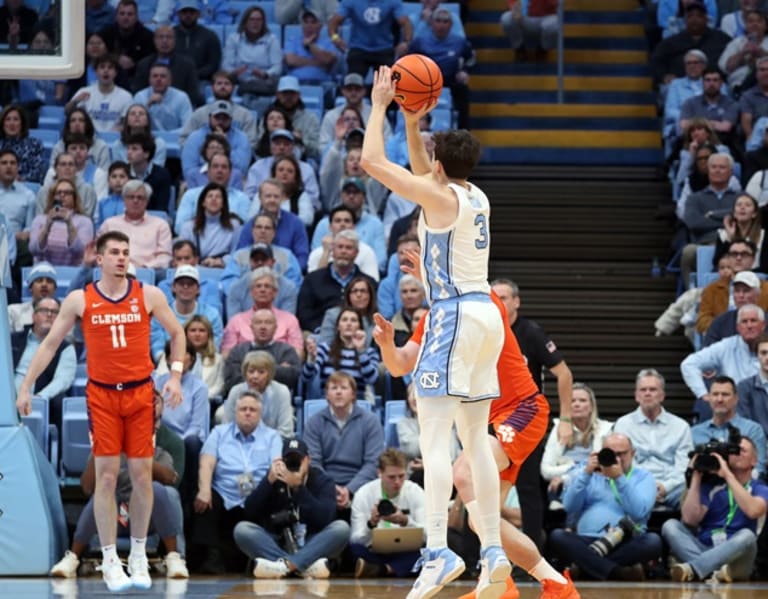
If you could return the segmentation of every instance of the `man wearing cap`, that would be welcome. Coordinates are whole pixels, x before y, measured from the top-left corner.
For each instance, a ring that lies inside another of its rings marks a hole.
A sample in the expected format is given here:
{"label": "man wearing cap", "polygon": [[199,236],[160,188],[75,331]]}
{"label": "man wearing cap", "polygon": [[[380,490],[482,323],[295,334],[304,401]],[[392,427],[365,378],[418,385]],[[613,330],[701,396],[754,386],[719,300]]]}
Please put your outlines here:
{"label": "man wearing cap", "polygon": [[281,25],[296,24],[300,24],[300,18],[306,12],[312,12],[321,23],[327,23],[337,10],[338,0],[283,0],[275,5],[275,18],[277,23]]}
{"label": "man wearing cap", "polygon": [[[11,335],[11,343],[15,385],[17,392],[26,374],[33,356],[43,340],[47,335],[60,309],[60,303],[54,296],[37,298],[33,303],[32,325]],[[41,375],[37,378],[33,391],[33,395],[42,397],[48,402],[51,422],[61,429],[62,399],[74,382],[77,363],[75,348],[64,340],[56,349],[52,359]]]}
{"label": "man wearing cap", "polygon": [[[176,239],[172,246],[172,255],[169,268],[175,269],[185,264],[193,266],[198,266],[199,262],[199,253],[196,246],[191,240],[185,239]],[[214,308],[221,313],[222,307],[222,303],[220,291],[217,283],[208,279],[204,279],[198,283],[200,292],[198,297],[202,302]],[[173,303],[174,299],[172,288],[173,280],[173,276],[168,276],[158,283],[157,287],[164,293],[169,303]]]}
{"label": "man wearing cap", "polygon": [[[366,185],[360,177],[347,177],[342,181],[341,192],[341,204],[352,210],[356,217],[355,229],[361,240],[371,246],[376,254],[379,270],[383,272],[386,268],[387,255],[386,250],[386,238],[383,225],[378,216],[363,211],[366,199]],[[325,217],[318,222],[313,234],[311,247],[314,249],[322,246],[323,237],[327,235],[329,230],[329,218]]]}
{"label": "man wearing cap", "polygon": [[[328,22],[328,32],[333,43],[342,52],[347,52],[347,60],[348,72],[358,74],[365,77],[369,69],[377,69],[381,65],[388,65],[406,52],[413,37],[413,27],[403,7],[402,0],[380,0],[371,8],[368,3],[355,0],[341,0],[336,13]],[[351,23],[351,31],[348,48],[346,41],[339,35],[339,28],[347,18]],[[399,25],[399,42],[396,46],[393,31],[395,24]]]}
{"label": "man wearing cap", "polygon": [[191,133],[208,125],[210,112],[217,102],[222,101],[229,102],[232,110],[232,123],[234,127],[245,133],[251,146],[255,147],[258,143],[257,120],[251,111],[240,105],[232,103],[232,98],[236,84],[233,77],[225,71],[219,70],[212,75],[212,87],[213,101],[195,110],[179,135],[179,143],[183,146]]}
{"label": "man wearing cap", "polygon": [[135,103],[144,105],[148,110],[152,118],[153,129],[164,131],[180,131],[182,127],[190,117],[192,113],[192,103],[187,93],[181,89],[172,86],[172,73],[168,64],[160,63],[154,63],[149,70],[149,79],[150,85],[136,92],[133,99]]}
{"label": "man wearing cap", "polygon": [[300,264],[294,254],[288,249],[274,244],[277,226],[274,218],[267,214],[262,213],[247,221],[241,229],[250,228],[251,234],[250,245],[246,245],[225,258],[225,268],[221,280],[222,291],[227,295],[231,285],[243,275],[251,270],[251,250],[255,244],[264,244],[270,247],[275,263],[273,268],[280,277],[284,277],[298,287],[302,284],[303,278]]}
{"label": "man wearing cap", "polygon": [[[230,186],[230,182],[232,170],[232,162],[230,157],[223,153],[216,153],[210,159],[207,172],[209,183],[216,183],[226,188],[229,211],[238,217],[241,221],[245,221],[251,212],[252,201],[248,195],[239,189]],[[187,222],[195,218],[199,197],[206,185],[201,185],[187,189],[182,197],[177,208],[174,224],[174,230],[177,235],[181,234],[182,226]]]}
{"label": "man wearing cap", "polygon": [[318,144],[320,122],[316,112],[307,110],[301,97],[299,79],[292,75],[285,75],[279,79],[275,101],[267,109],[267,113],[272,106],[281,109],[290,117],[293,128],[294,142],[298,147],[303,158],[319,161],[320,153]]}
{"label": "man wearing cap", "polygon": [[759,363],[756,353],[756,341],[765,330],[765,314],[762,308],[753,304],[746,304],[737,310],[737,335],[728,337],[689,355],[682,362],[680,368],[684,381],[696,398],[694,410],[701,420],[711,417],[710,396],[704,380],[704,371],[716,371],[721,375],[729,376],[737,383],[759,372]]}
{"label": "man wearing cap", "polygon": [[277,324],[275,335],[276,340],[286,342],[296,349],[299,356],[303,358],[304,346],[304,341],[298,319],[291,313],[278,309],[273,305],[278,292],[279,280],[276,274],[269,267],[261,267],[251,272],[251,293],[253,300],[253,305],[251,309],[230,316],[221,343],[221,353],[226,358],[232,348],[240,343],[253,341],[253,332],[251,328],[251,319],[255,311],[261,309],[269,309],[274,313]]}
{"label": "man wearing cap", "polygon": [[190,169],[202,167],[203,158],[200,153],[207,134],[215,132],[224,135],[230,143],[231,151],[230,158],[233,165],[242,172],[246,172],[250,164],[252,151],[247,135],[233,125],[233,117],[234,111],[232,103],[226,100],[218,100],[210,106],[207,124],[192,132],[183,144],[181,154],[182,172],[186,172]]}
{"label": "man wearing cap", "polygon": [[[341,554],[349,539],[350,527],[345,521],[336,518],[335,484],[333,480],[319,468],[312,465],[306,443],[299,439],[285,439],[281,456],[273,461],[267,474],[245,501],[245,518],[234,527],[235,544],[250,558],[255,560],[252,576],[263,579],[281,579],[293,573],[305,578],[327,579],[330,575],[328,560]],[[293,514],[287,522],[279,521],[275,516],[281,514]],[[296,546],[290,545],[291,539]]]}
{"label": "man wearing cap", "polygon": [[[154,65],[162,64],[168,67],[174,88],[185,93],[194,106],[200,106],[205,102],[199,89],[197,69],[195,62],[190,58],[182,53],[176,51],[176,32],[170,25],[160,25],[155,29],[153,38],[156,52],[142,59],[137,65],[135,74],[132,80],[131,90],[135,94],[148,85],[153,86],[151,71]],[[153,125],[156,124],[153,114]]]}
{"label": "man wearing cap", "polygon": [[213,75],[218,69],[221,62],[222,54],[221,40],[217,34],[198,23],[200,16],[200,0],[182,0],[177,4],[176,13],[179,22],[174,28],[176,36],[176,49],[179,54],[183,54],[195,63],[198,82],[209,82]]}
{"label": "man wearing cap", "polygon": [[752,271],[743,271],[736,274],[732,280],[733,302],[734,308],[717,316],[712,322],[706,332],[702,345],[706,347],[720,340],[737,334],[737,310],[747,304],[759,304],[761,285],[760,279]]}
{"label": "man wearing cap", "polygon": [[275,268],[276,263],[273,246],[265,243],[256,243],[250,248],[249,257],[249,263],[250,269],[243,273],[228,288],[226,295],[227,314],[232,315],[248,310],[253,304],[250,288],[250,277],[251,271],[264,266],[273,269],[278,276],[279,289],[274,304],[277,308],[295,314],[298,286],[285,276],[281,275]]}
{"label": "man wearing cap", "polygon": [[[341,93],[346,102],[325,112],[321,123],[319,144],[319,148],[327,148],[335,139],[336,126],[344,110],[348,107],[356,108],[360,113],[364,123],[367,123],[371,112],[371,105],[363,100],[365,96],[364,78],[356,73],[350,73],[344,77]],[[385,142],[392,133],[389,123],[385,120],[384,127],[384,136]]]}
{"label": "man wearing cap", "polygon": [[[341,204],[333,208],[328,216],[329,230],[321,239],[321,246],[313,249],[310,253],[308,260],[307,272],[312,272],[320,268],[325,268],[332,260],[333,237],[341,230],[355,230],[356,216],[354,211],[345,205]],[[354,262],[362,272],[376,281],[379,281],[379,271],[377,258],[375,252],[367,243],[360,241],[358,245],[358,254]]]}
{"label": "man wearing cap", "polygon": [[[262,182],[271,176],[271,169],[275,159],[281,156],[293,154],[295,146],[295,138],[292,132],[285,129],[276,129],[270,133],[270,156],[257,160],[247,171],[247,178],[244,188],[245,193],[250,197],[256,194]],[[315,171],[311,165],[303,160],[299,160],[299,164],[304,191],[310,198],[313,206],[316,210],[321,207],[319,199],[319,188]],[[254,198],[254,212],[258,211],[256,203],[258,199]]]}
{"label": "man wearing cap", "polygon": [[[214,343],[218,349],[223,335],[223,324],[220,312],[215,308],[199,301],[200,289],[200,279],[199,272],[196,266],[185,264],[176,268],[173,278],[172,291],[174,301],[169,304],[172,312],[182,326],[194,315],[201,315],[206,317],[211,323],[214,335]],[[153,359],[157,362],[170,337],[159,323],[153,319],[151,329],[150,343]]]}
{"label": "man wearing cap", "polygon": [[33,318],[33,303],[44,297],[55,297],[57,286],[57,274],[55,269],[49,262],[39,262],[30,271],[26,280],[32,298],[26,302],[8,305],[9,328],[11,333],[23,331],[25,327],[31,326]]}
{"label": "man wearing cap", "polygon": [[301,15],[301,31],[286,40],[284,50],[284,60],[288,68],[287,74],[295,77],[304,84],[320,85],[324,88],[325,106],[332,106],[335,89],[335,83],[333,77],[339,58],[339,52],[332,43],[323,22],[313,10],[305,9]]}

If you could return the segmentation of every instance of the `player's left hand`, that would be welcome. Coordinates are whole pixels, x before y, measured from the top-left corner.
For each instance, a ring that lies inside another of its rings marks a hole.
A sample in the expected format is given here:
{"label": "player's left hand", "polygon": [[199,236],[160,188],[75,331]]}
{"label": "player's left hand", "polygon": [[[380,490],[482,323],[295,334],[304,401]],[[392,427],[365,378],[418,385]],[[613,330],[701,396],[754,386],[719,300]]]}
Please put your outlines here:
{"label": "player's left hand", "polygon": [[572,423],[560,420],[558,426],[557,432],[559,445],[560,444],[566,447],[573,437],[573,427]]}
{"label": "player's left hand", "polygon": [[382,65],[374,74],[373,84],[371,94],[371,101],[374,106],[388,107],[394,98],[395,92],[395,83],[392,79],[390,66]]}
{"label": "player's left hand", "polygon": [[172,408],[178,407],[182,400],[182,393],[180,380],[173,376],[171,376],[163,387],[162,394],[167,405]]}
{"label": "player's left hand", "polygon": [[400,270],[404,273],[409,274],[421,280],[421,271],[420,267],[421,261],[420,251],[413,249],[404,249],[405,262],[400,265]]}
{"label": "player's left hand", "polygon": [[414,111],[405,109],[401,105],[400,110],[406,123],[413,122],[418,123],[421,118],[422,118],[437,106],[438,101],[436,98],[431,101],[425,103],[419,109]]}

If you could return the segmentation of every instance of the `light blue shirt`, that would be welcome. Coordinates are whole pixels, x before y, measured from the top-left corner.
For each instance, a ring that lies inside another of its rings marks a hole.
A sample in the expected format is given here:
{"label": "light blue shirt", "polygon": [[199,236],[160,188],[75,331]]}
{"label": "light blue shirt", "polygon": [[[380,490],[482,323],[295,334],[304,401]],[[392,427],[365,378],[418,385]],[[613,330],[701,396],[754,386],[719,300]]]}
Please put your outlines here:
{"label": "light blue shirt", "polygon": [[[335,71],[336,63],[327,69],[317,65],[306,65],[295,67],[289,67],[286,74],[294,76],[298,78],[300,82],[313,81],[330,81],[332,77],[331,73]],[[313,58],[312,53],[305,48],[303,44],[303,36],[300,31],[295,35],[290,37],[286,40],[284,48],[286,54],[293,54],[305,58]],[[324,51],[333,53],[338,60],[339,50],[334,46],[329,37],[325,25],[321,30],[315,45]]]}
{"label": "light blue shirt", "polygon": [[702,373],[708,370],[715,370],[721,375],[729,376],[737,383],[759,372],[759,362],[756,355],[751,351],[739,334],[721,340],[686,357],[681,364],[680,369],[685,382],[696,398],[701,398],[708,393]]}
{"label": "light blue shirt", "polygon": [[23,184],[15,181],[14,183],[7,187],[0,185],[0,211],[5,217],[10,229],[15,233],[29,230],[35,215],[36,207],[35,200],[36,202],[35,194]]}
{"label": "light blue shirt", "polygon": [[[74,347],[70,345],[61,352],[52,381],[45,387],[33,395],[50,399],[66,392],[73,385],[75,378],[77,361]],[[15,386],[17,392],[27,372],[33,356],[42,341],[29,329],[26,346],[15,369]]]}
{"label": "light blue shirt", "polygon": [[[376,216],[363,212],[359,220],[355,226],[355,229],[361,241],[367,243],[375,252],[378,264],[379,270],[384,272],[387,262],[386,237],[383,224],[380,219]],[[318,223],[312,237],[311,250],[321,246],[323,237],[329,233],[329,220],[326,215]]]}
{"label": "light blue shirt", "polygon": [[351,20],[350,48],[356,48],[368,51],[378,51],[391,49],[395,45],[392,29],[393,23],[406,14],[401,0],[342,0],[337,9],[337,14]]}
{"label": "light blue shirt", "polygon": [[757,468],[757,472],[761,473],[765,470],[766,460],[766,434],[761,425],[754,421],[735,414],[734,417],[726,424],[719,426],[714,423],[712,419],[707,420],[692,427],[692,432],[693,440],[696,445],[705,444],[711,439],[716,439],[720,441],[727,441],[729,434],[727,424],[734,426],[739,429],[741,435],[747,437],[753,441],[756,447],[758,460]]}
{"label": "light blue shirt", "polygon": [[676,135],[680,135],[679,123],[682,105],[688,98],[703,94],[702,85],[702,78],[693,80],[685,76],[673,80],[669,85],[665,102],[664,117],[664,132],[665,136]]}
{"label": "light blue shirt", "polygon": [[614,480],[615,492],[609,478],[600,473],[587,474],[583,466],[565,487],[562,502],[567,514],[580,514],[576,530],[579,535],[595,537],[603,536],[607,527],[616,526],[621,518],[628,516],[638,525],[645,527],[654,504],[657,492],[653,474],[635,465],[629,473]]}
{"label": "light blue shirt", "polygon": [[[163,410],[162,421],[182,438],[197,436],[203,443],[209,433],[207,424],[210,420],[209,412],[210,408],[208,397],[208,388],[200,377],[188,371],[181,377],[182,402],[175,408],[167,408]],[[155,386],[161,390],[170,377],[170,372],[158,376],[155,380]]]}
{"label": "light blue shirt", "polygon": [[634,462],[651,473],[657,482],[663,486],[667,495],[672,494],[685,484],[684,475],[689,460],[688,454],[693,448],[691,429],[687,422],[662,408],[658,416],[652,421],[639,408],[619,418],[613,428],[613,432],[623,434],[630,438],[636,451]]}
{"label": "light blue shirt", "polygon": [[191,102],[186,92],[170,86],[164,94],[161,102],[149,105],[149,98],[155,93],[150,86],[141,90],[134,95],[133,101],[143,105],[147,108],[151,116],[153,128],[162,131],[180,131],[192,115],[193,110]]}
{"label": "light blue shirt", "polygon": [[[254,303],[250,290],[250,272],[246,272],[239,277],[229,288],[226,299],[227,315],[234,315],[252,308]],[[278,283],[278,290],[277,295],[273,302],[274,307],[291,313],[296,315],[296,308],[298,292],[297,286],[289,279],[280,275]]]}
{"label": "light blue shirt", "polygon": [[[182,172],[186,174],[190,169],[199,170],[203,163],[203,159],[200,153],[206,136],[213,132],[208,124],[192,132],[183,145],[181,150]],[[246,172],[251,162],[252,150],[248,137],[243,131],[233,126],[226,134],[231,148],[230,158],[233,166],[242,172]]]}
{"label": "light blue shirt", "polygon": [[[174,227],[174,231],[177,235],[181,234],[182,228],[185,223],[195,218],[199,197],[205,186],[190,188],[185,192],[180,201],[177,209]],[[227,199],[230,212],[238,216],[243,223],[247,220],[251,205],[251,199],[243,191],[230,187],[227,190]]]}
{"label": "light blue shirt", "polygon": [[[222,317],[219,311],[213,307],[198,301],[194,310],[191,314],[185,315],[179,315],[175,302],[169,302],[171,310],[183,327],[191,317],[198,314],[206,317],[211,323],[213,330],[214,338],[214,342],[217,348],[220,346],[223,334],[223,324]],[[171,338],[156,318],[152,320],[150,337],[152,356],[156,358],[160,353],[164,351],[166,342]]]}
{"label": "light blue shirt", "polygon": [[278,76],[282,73],[283,54],[280,41],[273,33],[268,32],[253,42],[249,41],[244,34],[235,32],[228,36],[224,45],[221,69],[231,73],[242,66],[247,66],[248,70],[239,76],[239,82],[256,79],[251,72],[254,67],[266,71],[269,75]]}
{"label": "light blue shirt", "polygon": [[223,257],[236,249],[240,231],[240,223],[234,219],[230,223],[234,226],[230,229],[223,227],[221,223],[220,215],[212,216],[208,215],[202,232],[194,232],[195,219],[191,219],[182,225],[179,237],[193,242],[196,246],[201,260],[208,257]]}
{"label": "light blue shirt", "polygon": [[216,464],[212,479],[212,488],[222,497],[225,509],[229,510],[237,506],[243,506],[245,499],[240,492],[237,477],[245,473],[251,473],[255,487],[268,472],[273,460],[282,455],[282,440],[277,431],[260,422],[256,429],[247,436],[242,433],[235,423],[222,424],[215,427],[204,443],[201,453],[216,458]]}
{"label": "light blue shirt", "polygon": [[[200,280],[200,292],[198,298],[201,302],[220,311],[222,307],[222,300],[220,291],[218,286],[214,281],[207,279]],[[157,283],[157,287],[165,294],[169,304],[173,304],[174,300],[173,293],[171,287],[173,282],[169,274],[165,279]]]}
{"label": "light blue shirt", "polygon": [[[257,196],[260,185],[263,181],[271,176],[271,170],[274,159],[273,155],[258,160],[248,169],[246,182],[244,188],[245,193],[254,198],[254,206],[249,216],[255,215],[259,210],[260,204],[255,204],[260,201]],[[317,178],[314,170],[310,164],[300,160],[299,163],[304,191],[311,201],[314,207],[319,208],[319,188]]]}
{"label": "light blue shirt", "polygon": [[[221,281],[222,290],[226,296],[229,292],[231,286],[245,274],[251,270],[250,263],[250,256],[251,246],[240,249],[225,258],[225,266]],[[271,247],[275,261],[272,269],[280,276],[286,278],[294,284],[296,288],[301,286],[303,279],[299,262],[293,253],[289,250],[273,243]]]}

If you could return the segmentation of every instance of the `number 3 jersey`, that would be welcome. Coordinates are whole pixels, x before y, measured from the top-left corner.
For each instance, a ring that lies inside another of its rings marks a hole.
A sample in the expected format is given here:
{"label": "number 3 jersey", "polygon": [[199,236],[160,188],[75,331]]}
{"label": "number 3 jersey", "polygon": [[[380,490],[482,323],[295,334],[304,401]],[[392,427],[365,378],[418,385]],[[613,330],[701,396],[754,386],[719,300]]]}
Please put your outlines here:
{"label": "number 3 jersey", "polygon": [[149,345],[150,333],[150,316],[145,307],[144,291],[141,283],[128,278],[128,290],[122,298],[115,300],[105,297],[98,289],[96,283],[89,283],[84,290],[85,305],[82,317],[82,329],[87,351],[87,370],[88,378],[102,383],[113,384],[142,380],[150,376],[154,368],[150,355]]}
{"label": "number 3 jersey", "polygon": [[422,276],[429,303],[477,292],[488,294],[490,290],[488,282],[488,267],[490,243],[489,220],[490,206],[487,198],[483,191],[468,182],[469,189],[454,183],[447,185],[456,193],[458,200],[458,211],[457,218],[451,226],[441,229],[427,226],[423,210],[418,220],[418,234],[421,246]]}

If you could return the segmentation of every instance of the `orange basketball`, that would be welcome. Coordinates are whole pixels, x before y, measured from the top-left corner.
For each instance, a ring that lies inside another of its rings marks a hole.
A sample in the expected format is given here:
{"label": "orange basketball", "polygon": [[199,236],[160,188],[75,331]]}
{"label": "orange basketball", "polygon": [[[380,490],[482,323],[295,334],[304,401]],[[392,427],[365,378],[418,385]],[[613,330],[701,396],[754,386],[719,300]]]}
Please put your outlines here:
{"label": "orange basketball", "polygon": [[396,83],[395,95],[394,100],[405,109],[414,112],[418,111],[424,104],[435,101],[440,95],[443,85],[443,79],[441,71],[435,62],[427,56],[419,54],[410,54],[400,58],[392,67],[392,76]]}

